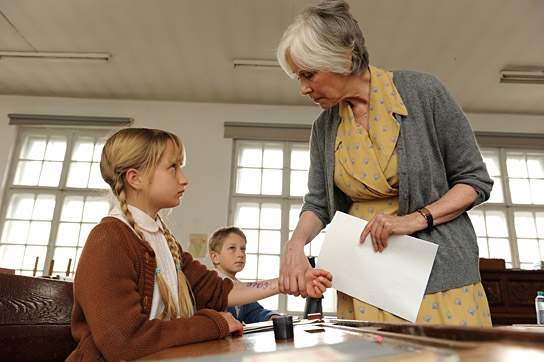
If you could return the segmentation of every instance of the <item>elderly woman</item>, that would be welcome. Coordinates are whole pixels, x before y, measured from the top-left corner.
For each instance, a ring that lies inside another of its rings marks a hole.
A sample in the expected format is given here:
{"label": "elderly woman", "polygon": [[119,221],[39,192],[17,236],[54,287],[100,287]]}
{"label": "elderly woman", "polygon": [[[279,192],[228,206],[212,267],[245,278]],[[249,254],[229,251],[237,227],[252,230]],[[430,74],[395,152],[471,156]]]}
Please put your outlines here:
{"label": "elderly woman", "polygon": [[[299,221],[284,251],[280,273],[280,291],[304,295],[303,272],[310,266],[303,249],[331,220],[336,211],[342,211],[369,221],[359,237],[361,243],[370,235],[375,252],[382,252],[388,245],[388,237],[394,234],[411,235],[440,245],[437,254],[416,321],[422,323],[476,326],[492,326],[487,299],[480,278],[477,239],[467,211],[488,199],[493,185],[468,120],[447,88],[433,75],[407,70],[389,72],[370,65],[364,38],[345,1],[326,1],[306,7],[285,32],[277,50],[278,62],[288,75],[299,80],[301,94],[308,96],[324,110],[313,123],[310,144],[309,192],[305,197]],[[395,322],[404,320],[343,293],[338,292],[338,318]]]}

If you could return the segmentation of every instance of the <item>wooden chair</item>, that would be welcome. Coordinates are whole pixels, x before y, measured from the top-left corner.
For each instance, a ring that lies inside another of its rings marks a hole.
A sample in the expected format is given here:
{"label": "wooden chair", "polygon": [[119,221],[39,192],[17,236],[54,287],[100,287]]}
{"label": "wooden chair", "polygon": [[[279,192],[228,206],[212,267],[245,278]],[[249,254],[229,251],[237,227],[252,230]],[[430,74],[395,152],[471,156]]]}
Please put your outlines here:
{"label": "wooden chair", "polygon": [[73,283],[52,279],[6,274],[0,273],[0,347],[1,355],[0,359],[13,362],[24,361],[64,361],[77,345],[72,337],[70,323],[73,304]]}

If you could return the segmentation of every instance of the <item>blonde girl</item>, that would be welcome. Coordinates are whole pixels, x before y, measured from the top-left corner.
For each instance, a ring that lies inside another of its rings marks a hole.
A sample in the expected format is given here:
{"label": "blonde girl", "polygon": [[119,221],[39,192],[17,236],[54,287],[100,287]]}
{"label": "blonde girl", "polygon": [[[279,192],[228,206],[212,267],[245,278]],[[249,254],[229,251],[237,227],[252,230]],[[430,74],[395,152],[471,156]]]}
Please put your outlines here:
{"label": "blonde girl", "polygon": [[[117,202],[110,213],[90,233],[79,260],[74,283],[74,306],[72,316],[72,333],[78,345],[66,361],[107,361],[134,360],[170,347],[242,334],[243,326],[225,309],[229,306],[252,302],[278,293],[278,279],[250,283],[234,283],[229,279],[224,280],[183,250],[159,215],[159,210],[178,206],[189,182],[181,170],[185,160],[185,151],[180,137],[166,131],[142,128],[128,128],[117,132],[107,140],[102,153],[100,168],[103,179],[108,183]],[[306,273],[308,295],[320,297],[322,292],[331,285],[332,275],[322,270],[313,270]]]}

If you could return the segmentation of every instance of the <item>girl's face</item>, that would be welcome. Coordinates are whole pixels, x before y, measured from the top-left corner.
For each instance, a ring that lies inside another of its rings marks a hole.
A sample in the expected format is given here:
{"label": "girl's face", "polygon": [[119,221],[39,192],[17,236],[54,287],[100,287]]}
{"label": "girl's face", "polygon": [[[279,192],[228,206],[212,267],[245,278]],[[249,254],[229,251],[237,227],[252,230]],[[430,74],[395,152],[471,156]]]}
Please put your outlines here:
{"label": "girl's face", "polygon": [[300,83],[300,93],[303,95],[307,95],[317,104],[323,109],[328,109],[333,107],[348,95],[347,92],[347,76],[342,74],[324,71],[319,71],[302,69],[295,65],[291,57],[288,54],[287,61],[293,73],[297,75]]}
{"label": "girl's face", "polygon": [[181,162],[175,152],[175,148],[172,141],[168,140],[163,153],[150,178],[147,188],[146,207],[141,209],[147,212],[151,217],[155,217],[160,209],[176,207],[180,204],[180,198],[183,196],[185,189],[189,182],[181,170]]}

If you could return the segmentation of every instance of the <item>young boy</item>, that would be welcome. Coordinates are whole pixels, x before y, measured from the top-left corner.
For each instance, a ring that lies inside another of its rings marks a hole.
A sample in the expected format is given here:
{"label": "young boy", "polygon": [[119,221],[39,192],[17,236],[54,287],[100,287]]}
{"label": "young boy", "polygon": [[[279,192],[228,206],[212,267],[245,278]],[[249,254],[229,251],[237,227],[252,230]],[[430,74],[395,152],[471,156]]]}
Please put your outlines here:
{"label": "young boy", "polygon": [[[246,248],[247,240],[245,235],[241,229],[234,226],[220,228],[215,231],[209,241],[209,251],[210,257],[220,276],[229,278],[237,283],[236,274],[245,268],[246,258]],[[257,302],[246,304],[234,307],[228,307],[227,310],[239,321],[246,324],[260,322],[270,320],[279,316],[278,313],[265,309]]]}

